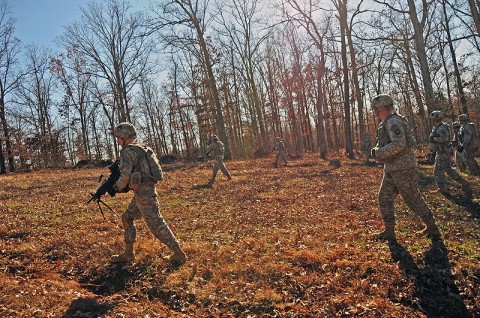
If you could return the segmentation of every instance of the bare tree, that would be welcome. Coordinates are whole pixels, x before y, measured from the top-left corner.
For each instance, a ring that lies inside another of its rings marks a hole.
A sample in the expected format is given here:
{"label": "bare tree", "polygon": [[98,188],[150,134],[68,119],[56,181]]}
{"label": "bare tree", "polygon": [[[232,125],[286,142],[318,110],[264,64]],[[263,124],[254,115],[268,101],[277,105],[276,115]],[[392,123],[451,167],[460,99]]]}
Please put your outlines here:
{"label": "bare tree", "polygon": [[[214,64],[213,47],[209,46],[207,32],[209,22],[211,17],[208,17],[208,0],[195,1],[189,0],[158,1],[153,11],[156,13],[156,28],[162,30],[162,37],[165,43],[178,49],[181,48],[190,50],[197,58],[205,73],[208,81],[209,95],[211,102],[215,106],[216,126],[220,138],[225,145],[225,158],[231,157],[229,142],[227,137],[222,104],[220,98],[217,82],[214,71]],[[173,28],[166,29],[173,26]]]}
{"label": "bare tree", "polygon": [[[6,105],[6,96],[14,90],[19,84],[23,74],[15,73],[15,65],[17,62],[17,57],[20,50],[20,41],[14,35],[14,28],[15,20],[9,16],[10,12],[5,1],[1,1],[0,4],[0,126],[1,124],[9,165],[9,171],[13,172],[15,168],[14,165],[14,158],[10,138],[9,128],[6,116],[5,103]],[[5,159],[2,144],[0,141],[0,174],[5,174],[6,172]]]}
{"label": "bare tree", "polygon": [[91,75],[107,81],[111,90],[120,121],[132,121],[130,101],[132,90],[142,77],[149,71],[149,58],[154,48],[154,43],[148,36],[149,32],[145,18],[141,12],[130,13],[130,5],[124,0],[108,0],[105,2],[93,2],[81,9],[82,15],[79,21],[66,26],[65,31],[59,38],[59,43],[67,49],[73,49],[86,58]]}

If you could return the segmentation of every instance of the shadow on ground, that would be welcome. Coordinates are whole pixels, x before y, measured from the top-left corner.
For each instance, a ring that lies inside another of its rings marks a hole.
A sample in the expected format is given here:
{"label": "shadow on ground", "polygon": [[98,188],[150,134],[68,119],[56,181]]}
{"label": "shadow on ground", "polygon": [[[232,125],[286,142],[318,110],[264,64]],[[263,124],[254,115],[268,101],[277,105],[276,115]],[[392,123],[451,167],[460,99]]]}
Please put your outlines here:
{"label": "shadow on ground", "polygon": [[407,249],[396,241],[389,242],[390,251],[394,261],[398,263],[400,267],[404,272],[406,276],[415,286],[415,292],[410,299],[403,299],[402,302],[411,307],[422,311],[428,317],[472,317],[461,297],[458,289],[454,282],[458,279],[452,273],[451,267],[447,256],[448,254],[446,247],[441,239],[436,239],[432,241],[431,248],[425,252],[423,261],[417,264]]}

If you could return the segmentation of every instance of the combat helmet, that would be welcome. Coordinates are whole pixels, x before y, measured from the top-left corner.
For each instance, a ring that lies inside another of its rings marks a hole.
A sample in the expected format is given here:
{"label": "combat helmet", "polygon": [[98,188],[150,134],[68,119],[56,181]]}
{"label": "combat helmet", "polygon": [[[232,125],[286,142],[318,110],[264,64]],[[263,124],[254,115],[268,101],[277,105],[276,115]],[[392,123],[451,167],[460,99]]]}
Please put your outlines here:
{"label": "combat helmet", "polygon": [[114,136],[117,137],[124,138],[128,137],[135,138],[137,133],[135,128],[131,123],[127,122],[123,122],[119,124],[114,128]]}
{"label": "combat helmet", "polygon": [[461,124],[457,121],[453,122],[452,123],[452,128],[457,129],[459,129],[461,126]]}
{"label": "combat helmet", "polygon": [[430,119],[433,120],[441,120],[443,119],[443,115],[441,111],[432,111],[429,116]]}
{"label": "combat helmet", "polygon": [[460,122],[465,121],[469,121],[469,118],[467,114],[461,114],[460,116],[459,114],[458,121]]}
{"label": "combat helmet", "polygon": [[392,98],[389,95],[383,94],[379,95],[378,95],[372,98],[371,102],[371,106],[374,110],[378,110],[381,106],[393,109],[394,102]]}

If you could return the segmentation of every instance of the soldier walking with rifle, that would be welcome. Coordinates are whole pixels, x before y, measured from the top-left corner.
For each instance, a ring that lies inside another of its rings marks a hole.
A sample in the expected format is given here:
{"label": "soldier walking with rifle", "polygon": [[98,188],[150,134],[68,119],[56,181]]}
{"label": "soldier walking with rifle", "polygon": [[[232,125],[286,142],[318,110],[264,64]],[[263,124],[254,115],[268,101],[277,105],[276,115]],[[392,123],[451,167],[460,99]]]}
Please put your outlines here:
{"label": "soldier walking with rifle", "polygon": [[284,163],[284,164],[286,167],[288,163],[286,157],[286,147],[284,142],[280,137],[276,137],[275,140],[275,145],[273,149],[274,150],[276,151],[276,159],[274,165],[274,167],[278,167],[279,165],[279,161]]}
{"label": "soldier walking with rifle", "polygon": [[425,224],[425,228],[419,232],[433,238],[441,235],[435,223],[432,211],[423,198],[419,189],[416,177],[417,173],[417,165],[413,149],[416,142],[411,133],[410,125],[406,118],[395,113],[393,99],[388,95],[378,95],[372,99],[371,106],[374,110],[376,114],[382,121],[378,127],[377,136],[377,145],[371,151],[372,157],[378,161],[384,163],[384,171],[383,178],[379,193],[379,206],[385,226],[385,230],[375,234],[375,238],[386,240],[396,240],[395,227],[394,201],[396,196],[400,194],[410,209],[420,216]]}
{"label": "soldier walking with rifle", "polygon": [[166,245],[173,253],[169,258],[170,262],[174,265],[179,265],[185,262],[187,258],[174,235],[159,212],[156,188],[156,184],[163,179],[160,165],[153,150],[143,145],[135,143],[136,135],[136,129],[131,123],[123,122],[116,126],[113,133],[122,149],[120,155],[120,160],[119,164],[120,176],[115,186],[116,192],[127,192],[131,189],[134,193],[133,198],[126,210],[122,215],[122,222],[124,230],[125,249],[122,254],[113,256],[112,260],[115,262],[133,262],[135,258],[134,251],[134,244],[136,240],[136,228],[134,222],[138,218],[143,217],[147,225],[156,238]]}
{"label": "soldier walking with rifle", "polygon": [[474,176],[480,176],[480,168],[479,164],[475,161],[476,137],[476,129],[474,125],[470,120],[467,114],[462,114],[457,118],[461,125],[460,132],[462,136],[462,142],[459,146],[460,151],[464,152],[465,157],[468,168],[470,174]]}
{"label": "soldier walking with rifle", "polygon": [[432,111],[429,117],[432,121],[433,127],[432,131],[429,137],[429,141],[432,152],[435,152],[434,176],[438,187],[435,191],[445,194],[447,191],[445,173],[454,180],[460,183],[467,198],[472,198],[472,190],[469,182],[460,175],[451,165],[451,158],[453,153],[453,149],[449,125],[442,122],[443,116],[442,111]]}
{"label": "soldier walking with rifle", "polygon": [[223,161],[224,159],[224,154],[225,150],[224,145],[219,139],[217,135],[212,135],[210,139],[211,139],[210,143],[206,149],[206,154],[213,152],[215,162],[213,166],[213,173],[211,178],[208,182],[207,185],[211,186],[215,182],[216,176],[219,170],[230,180],[232,179],[230,174]]}

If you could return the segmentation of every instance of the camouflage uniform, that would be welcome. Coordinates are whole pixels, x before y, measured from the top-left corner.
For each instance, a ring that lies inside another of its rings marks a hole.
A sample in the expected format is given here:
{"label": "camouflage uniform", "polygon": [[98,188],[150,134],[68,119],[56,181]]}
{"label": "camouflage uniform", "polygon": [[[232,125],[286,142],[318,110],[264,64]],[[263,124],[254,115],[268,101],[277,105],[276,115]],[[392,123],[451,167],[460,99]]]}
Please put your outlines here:
{"label": "camouflage uniform", "polygon": [[213,168],[213,174],[211,178],[208,183],[212,185],[215,181],[219,169],[230,181],[232,178],[223,161],[224,157],[224,144],[219,140],[217,136],[213,135],[212,138],[212,142],[206,149],[206,153],[208,154],[213,151],[215,162]]}
{"label": "camouflage uniform", "polygon": [[453,152],[449,127],[446,123],[441,122],[436,126],[434,126],[429,138],[432,151],[436,153],[434,168],[434,176],[439,190],[443,192],[446,191],[446,181],[445,174],[446,174],[466,188],[470,188],[468,182],[455,170],[451,167],[451,159]]}
{"label": "camouflage uniform", "polygon": [[455,165],[460,171],[465,172],[466,172],[467,167],[466,163],[465,154],[463,151],[459,151],[459,147],[462,143],[463,138],[459,131],[460,127],[461,127],[460,123],[456,122],[452,123],[453,133],[452,145],[453,143],[455,161]]}
{"label": "camouflage uniform", "polygon": [[131,144],[125,146],[122,150],[120,156],[120,166],[121,176],[117,183],[117,187],[119,191],[128,188],[133,190],[134,195],[126,210],[122,215],[122,220],[124,231],[124,239],[126,243],[134,243],[136,240],[136,229],[134,221],[143,216],[146,223],[149,228],[155,236],[159,240],[172,250],[179,248],[179,243],[159,212],[159,208],[157,198],[156,183],[141,175],[138,183],[132,176],[137,176],[136,172],[140,172],[140,160],[147,160],[134,149],[135,145]]}
{"label": "camouflage uniform", "polygon": [[[420,193],[417,182],[417,165],[413,150],[416,141],[412,135],[408,121],[403,117],[391,112],[382,122],[378,127],[377,136],[377,143],[376,147],[372,149],[372,156],[378,161],[384,163],[384,173],[382,183],[378,194],[379,200],[379,206],[385,225],[385,231],[378,234],[378,237],[384,239],[395,239],[394,229],[395,225],[394,202],[396,196],[400,193],[405,202],[412,211],[421,217],[426,226],[422,232],[432,236],[436,236],[440,235],[435,223],[432,212]],[[372,107],[388,107],[393,108],[393,100],[387,95],[380,95],[372,99]]]}
{"label": "camouflage uniform", "polygon": [[[175,265],[179,265],[187,260],[186,256],[172,232],[159,212],[156,188],[157,180],[162,179],[162,174],[160,169],[156,170],[151,167],[144,148],[140,145],[133,143],[136,136],[136,131],[133,125],[125,122],[116,126],[114,130],[114,134],[122,148],[120,155],[120,160],[119,167],[121,175],[115,186],[118,192],[126,192],[133,189],[134,195],[126,210],[122,215],[122,223],[124,230],[125,251],[119,255],[114,255],[112,259],[115,262],[130,262],[135,259],[134,250],[134,243],[136,240],[136,229],[134,221],[143,216],[147,225],[154,235],[158,239],[175,253],[168,258]],[[157,171],[159,175],[155,176],[151,171]]]}
{"label": "camouflage uniform", "polygon": [[463,140],[461,146],[463,150],[468,168],[471,174],[476,176],[480,176],[480,167],[478,163],[477,163],[475,159],[476,135],[476,130],[473,123],[468,122],[468,117],[465,118],[465,114],[459,116],[459,121],[461,121],[462,125],[460,132],[462,136]]}
{"label": "camouflage uniform", "polygon": [[279,158],[286,166],[288,163],[286,157],[286,147],[284,141],[282,140],[278,137],[276,137],[276,141],[275,145],[274,150],[276,150],[276,159],[274,164],[276,168],[279,164]]}

